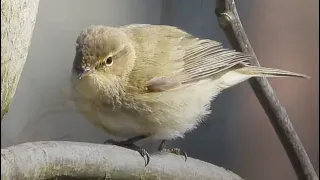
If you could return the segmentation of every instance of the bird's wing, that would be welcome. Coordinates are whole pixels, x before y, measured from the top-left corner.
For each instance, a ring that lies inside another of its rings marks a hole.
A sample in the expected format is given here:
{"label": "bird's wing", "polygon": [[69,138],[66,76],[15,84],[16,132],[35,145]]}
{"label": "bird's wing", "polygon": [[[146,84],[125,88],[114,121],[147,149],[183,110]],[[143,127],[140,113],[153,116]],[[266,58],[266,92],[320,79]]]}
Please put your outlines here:
{"label": "bird's wing", "polygon": [[[199,39],[175,27],[162,25],[133,25],[127,26],[127,30],[131,33],[134,40],[137,57],[135,67],[132,72],[133,79],[137,82],[137,78],[139,80],[138,84],[145,84],[149,91],[163,91],[178,87],[184,84],[189,84],[203,79],[210,78],[214,75],[222,71],[233,67],[237,65],[247,65],[250,58],[242,53],[231,50],[225,49],[222,47],[221,43],[207,39]],[[147,43],[138,43],[140,42],[149,42]]]}
{"label": "bird's wing", "polygon": [[182,40],[182,44],[189,44],[185,48],[185,55],[183,56],[184,66],[184,72],[180,75],[179,80],[183,83],[189,83],[203,79],[208,78],[212,78],[212,76],[218,73],[236,66],[237,65],[248,65],[251,57],[240,52],[236,52],[236,51],[223,48],[221,43],[216,41],[205,39],[201,39],[193,37],[188,37]]}

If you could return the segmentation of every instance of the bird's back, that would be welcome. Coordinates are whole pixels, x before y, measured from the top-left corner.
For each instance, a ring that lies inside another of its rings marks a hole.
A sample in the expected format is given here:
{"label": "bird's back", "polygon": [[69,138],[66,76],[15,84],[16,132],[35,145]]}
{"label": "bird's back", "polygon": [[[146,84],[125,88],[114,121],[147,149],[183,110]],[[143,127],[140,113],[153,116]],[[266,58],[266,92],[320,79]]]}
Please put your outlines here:
{"label": "bird's back", "polygon": [[173,27],[161,25],[130,25],[120,28],[123,29],[131,40],[135,50],[136,57],[135,61],[135,65],[132,71],[130,80],[131,79],[130,83],[134,86],[139,86],[145,87],[148,81],[155,77],[169,77],[173,76],[183,69],[184,62],[182,57],[185,55],[185,49],[182,45],[181,41],[186,37],[187,33]]}

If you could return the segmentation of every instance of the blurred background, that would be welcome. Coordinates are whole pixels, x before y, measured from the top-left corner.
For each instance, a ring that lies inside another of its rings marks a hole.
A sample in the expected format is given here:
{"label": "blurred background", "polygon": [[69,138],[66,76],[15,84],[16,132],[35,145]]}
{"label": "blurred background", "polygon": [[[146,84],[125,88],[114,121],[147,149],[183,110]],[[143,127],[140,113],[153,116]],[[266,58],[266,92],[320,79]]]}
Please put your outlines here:
{"label": "blurred background", "polygon": [[[37,20],[29,53],[15,97],[9,112],[1,123],[1,148],[29,141],[48,140],[63,140],[101,143],[109,138],[106,134],[89,123],[79,114],[69,107],[68,93],[69,78],[75,51],[75,40],[81,30],[92,24],[102,24],[112,26],[134,23],[166,24],[177,26],[197,36],[222,41],[226,47],[230,47],[225,36],[219,26],[214,12],[215,6],[214,0],[110,0],[97,0],[93,1],[79,0],[41,0]],[[263,66],[285,69],[306,74],[313,77],[309,80],[289,78],[277,78],[269,79],[282,104],[286,109],[299,136],[318,174],[319,172],[319,76],[319,1],[309,0],[259,0],[243,0],[237,2],[239,14],[250,41],[260,61]],[[185,139],[171,141],[168,146],[182,148],[191,156],[229,169],[248,180],[274,180],[297,179],[283,148],[261,106],[247,82],[226,91],[217,98],[212,105],[212,116],[196,130],[187,134]],[[155,148],[159,142],[145,142],[144,147]]]}

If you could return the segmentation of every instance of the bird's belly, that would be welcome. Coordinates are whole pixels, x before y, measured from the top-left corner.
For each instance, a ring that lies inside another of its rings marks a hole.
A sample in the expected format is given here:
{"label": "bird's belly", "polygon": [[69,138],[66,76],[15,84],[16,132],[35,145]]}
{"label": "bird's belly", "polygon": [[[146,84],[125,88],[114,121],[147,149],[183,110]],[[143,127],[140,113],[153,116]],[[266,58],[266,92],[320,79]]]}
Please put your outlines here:
{"label": "bird's belly", "polygon": [[198,124],[202,121],[204,116],[210,114],[210,103],[213,97],[219,93],[213,88],[215,87],[213,82],[206,84],[209,82],[199,82],[196,86],[192,86],[175,91],[166,92],[161,96],[162,106],[156,107],[157,108],[152,107],[152,112],[147,114],[138,112],[134,113],[118,108],[99,106],[89,102],[76,103],[79,110],[86,116],[88,120],[104,130],[111,135],[123,138],[129,138],[141,135],[147,135],[155,139],[174,139],[179,137],[183,137],[185,132],[195,129]]}
{"label": "bird's belly", "polygon": [[152,113],[148,115],[140,114],[134,114],[123,111],[119,109],[106,108],[98,107],[95,105],[89,105],[89,103],[81,103],[77,105],[77,106],[84,116],[97,127],[102,129],[109,134],[121,138],[130,138],[141,135],[145,135],[149,136],[154,139],[174,139],[179,137],[183,137],[185,132],[194,129],[201,120],[201,118],[209,112],[206,108],[202,107],[198,109],[194,109],[191,105],[183,108],[179,108],[179,110],[175,110],[174,109],[175,113],[169,113],[173,110],[171,106],[165,107],[161,109],[156,110]]}

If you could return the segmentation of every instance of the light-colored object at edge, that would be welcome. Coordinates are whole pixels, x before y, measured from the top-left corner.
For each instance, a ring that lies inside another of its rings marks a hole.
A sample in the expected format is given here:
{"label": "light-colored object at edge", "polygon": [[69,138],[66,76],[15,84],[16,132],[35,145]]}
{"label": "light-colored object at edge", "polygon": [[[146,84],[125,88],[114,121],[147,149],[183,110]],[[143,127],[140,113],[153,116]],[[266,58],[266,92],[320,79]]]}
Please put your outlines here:
{"label": "light-colored object at edge", "polygon": [[16,90],[20,77],[22,71],[28,54],[28,49],[31,42],[32,35],[36,20],[38,9],[39,0],[2,0],[1,3],[1,121],[8,110]]}

